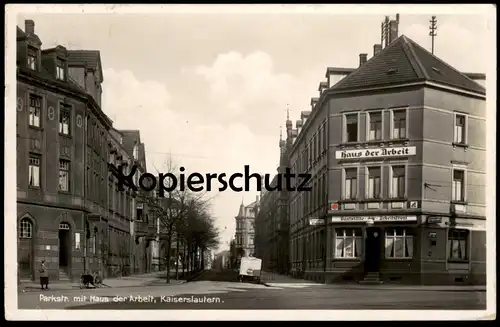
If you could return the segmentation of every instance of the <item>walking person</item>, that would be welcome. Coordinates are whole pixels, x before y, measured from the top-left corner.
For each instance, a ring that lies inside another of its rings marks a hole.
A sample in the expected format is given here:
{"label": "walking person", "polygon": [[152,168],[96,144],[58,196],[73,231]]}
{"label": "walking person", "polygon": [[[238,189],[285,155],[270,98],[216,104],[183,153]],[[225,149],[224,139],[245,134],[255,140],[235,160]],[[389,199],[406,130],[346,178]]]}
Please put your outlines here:
{"label": "walking person", "polygon": [[[41,264],[39,271],[40,273],[40,281],[42,291],[44,289],[48,289],[49,277],[48,270],[45,264],[45,261],[42,261]],[[45,288],[44,287],[45,285]]]}

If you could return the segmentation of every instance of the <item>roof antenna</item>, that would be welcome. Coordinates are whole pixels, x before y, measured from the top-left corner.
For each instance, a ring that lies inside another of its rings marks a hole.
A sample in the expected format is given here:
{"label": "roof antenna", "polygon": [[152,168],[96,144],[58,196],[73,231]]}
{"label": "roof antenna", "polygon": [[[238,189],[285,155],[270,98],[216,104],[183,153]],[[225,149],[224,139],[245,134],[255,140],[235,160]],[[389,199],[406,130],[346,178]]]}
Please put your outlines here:
{"label": "roof antenna", "polygon": [[287,110],[287,120],[289,120],[289,110],[290,112],[289,108],[289,104],[286,104]]}
{"label": "roof antenna", "polygon": [[430,22],[429,20],[430,24],[429,29],[430,29],[429,36],[431,36],[431,53],[434,54],[434,46],[435,36],[437,36],[437,21],[436,16],[432,16]]}

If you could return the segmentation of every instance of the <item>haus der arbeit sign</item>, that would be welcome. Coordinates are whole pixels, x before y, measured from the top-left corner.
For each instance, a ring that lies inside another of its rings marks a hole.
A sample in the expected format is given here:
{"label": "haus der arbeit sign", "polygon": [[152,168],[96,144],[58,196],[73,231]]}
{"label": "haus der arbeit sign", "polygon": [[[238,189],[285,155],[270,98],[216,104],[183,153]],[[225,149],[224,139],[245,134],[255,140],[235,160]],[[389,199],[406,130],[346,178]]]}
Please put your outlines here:
{"label": "haus der arbeit sign", "polygon": [[407,156],[411,156],[416,155],[416,146],[410,146],[408,147],[380,148],[361,149],[351,150],[346,150],[336,151],[335,156],[336,159],[345,159],[378,158],[390,157]]}

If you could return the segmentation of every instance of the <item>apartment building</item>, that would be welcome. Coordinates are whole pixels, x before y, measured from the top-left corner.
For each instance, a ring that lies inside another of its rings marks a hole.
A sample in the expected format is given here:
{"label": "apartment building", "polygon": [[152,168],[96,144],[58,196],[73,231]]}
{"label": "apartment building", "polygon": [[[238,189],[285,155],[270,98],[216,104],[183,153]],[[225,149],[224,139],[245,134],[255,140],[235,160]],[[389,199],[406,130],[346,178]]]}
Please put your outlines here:
{"label": "apartment building", "polygon": [[[98,270],[106,276],[129,273],[130,222],[134,222],[133,209],[133,195],[127,190],[117,190],[116,182],[108,168],[109,161],[117,164],[130,163],[133,157],[122,142],[123,134],[114,129],[111,121],[101,109],[101,101],[103,76],[99,51],[77,50],[68,50],[61,46],[42,50],[42,42],[35,33],[35,23],[31,20],[25,20],[25,30],[17,28],[17,193],[18,259],[20,280],[38,278],[38,267],[43,259],[47,263],[51,280],[66,280],[79,278],[82,273]],[[139,149],[145,159],[143,144]]]}
{"label": "apartment building", "polygon": [[360,67],[331,83],[330,74],[342,75],[347,69],[328,69],[328,82],[320,84],[320,97],[311,101],[312,111],[302,113],[289,157],[293,171],[307,172],[312,175],[312,192],[293,192],[289,198],[292,274],[310,279],[326,281],[351,280],[390,281],[431,284],[465,283],[484,284],[486,279],[485,200],[486,112],[484,87],[476,81],[486,79],[483,74],[463,74],[404,35],[398,37],[399,18],[389,22],[384,46],[374,45],[374,55],[369,61],[366,54],[360,54]]}
{"label": "apartment building", "polygon": [[256,240],[255,251],[257,257],[263,259],[263,269],[270,272],[277,272],[281,274],[288,274],[290,271],[289,245],[290,245],[288,205],[289,193],[286,187],[286,181],[284,177],[287,172],[285,168],[289,167],[288,160],[288,155],[292,145],[292,139],[297,135],[297,130],[292,129],[293,125],[287,113],[286,129],[287,137],[283,139],[281,133],[279,142],[280,156],[280,161],[277,171],[279,173],[274,176],[269,186],[275,190],[262,189],[257,214],[255,221],[256,229],[255,234]]}
{"label": "apartment building", "polygon": [[[36,268],[42,260],[46,261],[51,279],[67,279],[88,269],[88,262],[84,261],[89,229],[87,221],[105,214],[107,203],[105,181],[107,177],[107,144],[105,137],[112,124],[100,108],[100,93],[95,91],[102,81],[99,57],[88,67],[84,68],[85,80],[80,84],[75,76],[75,53],[60,46],[51,49],[41,50],[42,42],[35,33],[35,23],[27,19],[24,31],[17,27],[17,165],[18,259],[21,279],[34,279],[38,274]],[[86,90],[87,85],[93,85],[94,89]]]}
{"label": "apartment building", "polygon": [[236,222],[235,243],[235,247],[238,254],[236,255],[240,258],[244,256],[255,256],[255,246],[254,242],[255,238],[255,218],[257,213],[259,202],[259,196],[257,196],[255,201],[250,204],[246,206],[242,202],[240,206],[238,214],[235,218]]}

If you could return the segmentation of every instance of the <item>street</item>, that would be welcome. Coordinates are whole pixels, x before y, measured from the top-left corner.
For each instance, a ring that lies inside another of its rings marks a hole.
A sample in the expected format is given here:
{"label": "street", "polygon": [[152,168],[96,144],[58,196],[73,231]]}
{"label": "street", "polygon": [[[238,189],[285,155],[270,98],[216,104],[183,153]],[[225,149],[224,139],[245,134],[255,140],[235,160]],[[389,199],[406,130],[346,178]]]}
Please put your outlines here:
{"label": "street", "polygon": [[486,310],[486,292],[474,291],[455,291],[395,288],[388,288],[373,286],[358,288],[347,285],[329,285],[309,283],[274,283],[271,287],[259,284],[241,283],[234,281],[234,273],[209,271],[189,283],[174,285],[155,284],[150,286],[77,290],[45,291],[25,293],[19,293],[19,309],[77,309],[92,310],[103,309],[107,310],[126,309],[142,310],[147,309],[175,310],[184,309],[288,309],[354,310],[367,309],[404,310]]}

